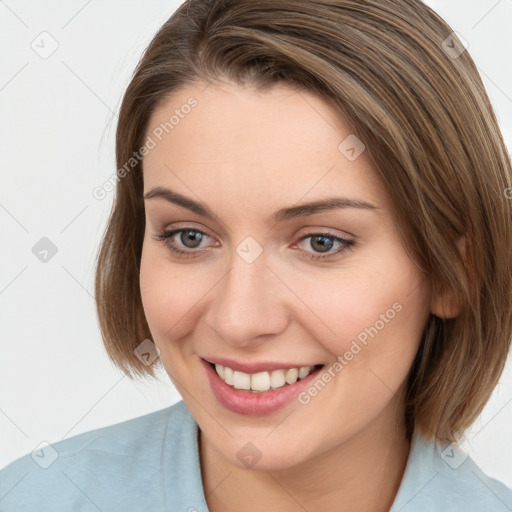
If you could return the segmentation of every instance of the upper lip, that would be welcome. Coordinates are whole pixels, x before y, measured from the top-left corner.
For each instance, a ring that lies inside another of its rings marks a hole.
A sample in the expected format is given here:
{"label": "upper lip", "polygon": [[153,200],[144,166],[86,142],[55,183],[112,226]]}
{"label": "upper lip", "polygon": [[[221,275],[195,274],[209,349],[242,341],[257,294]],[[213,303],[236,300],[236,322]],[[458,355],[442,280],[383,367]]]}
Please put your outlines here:
{"label": "upper lip", "polygon": [[228,367],[236,371],[251,374],[282,369],[300,368],[307,366],[315,366],[322,363],[304,364],[306,363],[288,363],[271,361],[247,362],[233,360],[226,358],[214,357],[216,358],[203,358],[206,362]]}

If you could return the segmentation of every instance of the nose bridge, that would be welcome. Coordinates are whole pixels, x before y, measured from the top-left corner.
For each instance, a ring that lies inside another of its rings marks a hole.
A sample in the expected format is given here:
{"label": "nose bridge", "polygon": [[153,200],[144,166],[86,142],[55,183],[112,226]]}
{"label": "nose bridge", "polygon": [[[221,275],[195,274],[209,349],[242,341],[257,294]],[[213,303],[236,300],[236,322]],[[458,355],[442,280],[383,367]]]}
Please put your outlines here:
{"label": "nose bridge", "polygon": [[278,297],[282,295],[278,289],[283,286],[275,275],[267,267],[268,262],[265,254],[261,251],[257,255],[255,245],[250,240],[240,244],[233,253],[229,270],[217,288],[207,318],[209,325],[227,342],[234,344],[243,345],[248,343],[254,338],[261,335],[276,334],[285,329],[287,318],[285,305],[279,301]]}

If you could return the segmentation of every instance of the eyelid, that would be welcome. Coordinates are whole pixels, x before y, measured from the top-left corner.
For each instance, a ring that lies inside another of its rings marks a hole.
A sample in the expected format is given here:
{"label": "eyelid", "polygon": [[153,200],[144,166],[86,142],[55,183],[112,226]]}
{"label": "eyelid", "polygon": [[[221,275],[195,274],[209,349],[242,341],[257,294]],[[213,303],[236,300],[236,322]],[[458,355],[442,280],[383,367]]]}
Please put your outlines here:
{"label": "eyelid", "polygon": [[[347,231],[341,231],[341,234],[334,233],[335,229],[327,228],[320,226],[308,226],[299,231],[303,233],[298,235],[297,241],[301,241],[305,237],[313,235],[321,235],[321,234],[344,239],[348,241],[357,241],[357,236]],[[161,231],[175,231],[181,229],[184,231],[189,230],[195,230],[204,234],[215,240],[217,238],[211,234],[207,228],[195,226],[193,221],[187,221],[189,222],[176,223],[158,230]],[[183,223],[183,226],[179,225]]]}
{"label": "eyelid", "polygon": [[316,234],[316,235],[323,234],[335,237],[356,241],[358,237],[350,232],[333,228],[329,228],[320,225],[316,226],[309,226],[305,228],[304,234],[299,234],[299,239],[305,236]]}
{"label": "eyelid", "polygon": [[210,231],[202,226],[200,227],[194,225],[194,223],[188,222],[180,225],[182,223],[173,224],[169,226],[164,227],[158,230],[161,233],[165,232],[170,233],[168,232],[191,231],[195,231],[203,234],[207,236],[213,240],[216,240],[216,237],[212,235]]}

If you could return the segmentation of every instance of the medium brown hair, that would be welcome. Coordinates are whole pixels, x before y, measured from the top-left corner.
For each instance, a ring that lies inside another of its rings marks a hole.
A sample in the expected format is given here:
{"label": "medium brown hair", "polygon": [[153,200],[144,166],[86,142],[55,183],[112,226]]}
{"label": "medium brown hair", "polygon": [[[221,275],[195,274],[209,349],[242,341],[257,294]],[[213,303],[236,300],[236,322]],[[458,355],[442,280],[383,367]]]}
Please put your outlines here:
{"label": "medium brown hair", "polygon": [[[95,290],[102,337],[110,359],[130,377],[155,375],[153,366],[146,366],[133,354],[137,346],[151,335],[143,310],[139,284],[139,274],[145,223],[143,199],[143,158],[128,172],[119,172],[143,145],[149,119],[157,106],[180,88],[225,77],[241,86],[268,88],[278,83],[315,93],[333,106],[362,142],[391,199],[406,249],[424,273],[433,293],[452,290],[462,310],[456,319],[444,319],[431,314],[425,326],[419,350],[409,373],[405,395],[406,417],[409,435],[416,424],[426,435],[453,440],[474,421],[489,398],[503,370],[510,345],[512,330],[512,219],[506,191],[511,191],[511,163],[489,100],[474,63],[448,25],[436,13],[418,0],[191,0],[185,1],[157,33],[140,60],[122,101],[116,139],[116,155],[119,177],[114,203],[98,256]],[[461,256],[456,242],[465,236],[465,250]]]}

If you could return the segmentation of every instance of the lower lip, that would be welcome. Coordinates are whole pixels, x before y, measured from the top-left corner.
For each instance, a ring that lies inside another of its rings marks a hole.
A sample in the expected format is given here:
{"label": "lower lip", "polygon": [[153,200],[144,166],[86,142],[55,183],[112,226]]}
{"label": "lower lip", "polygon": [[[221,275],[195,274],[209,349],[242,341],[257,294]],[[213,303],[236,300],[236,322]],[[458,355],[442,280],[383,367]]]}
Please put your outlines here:
{"label": "lower lip", "polygon": [[311,382],[323,368],[316,369],[306,377],[297,381],[296,383],[273,390],[257,393],[244,390],[238,390],[227,384],[220,378],[213,367],[207,361],[200,359],[205,369],[212,391],[220,403],[229,410],[236,413],[251,416],[257,416],[270,414],[282,408],[297,398],[298,394],[310,385]]}

